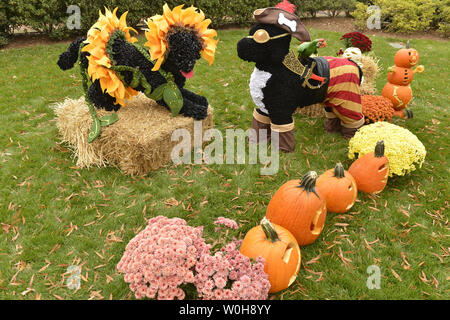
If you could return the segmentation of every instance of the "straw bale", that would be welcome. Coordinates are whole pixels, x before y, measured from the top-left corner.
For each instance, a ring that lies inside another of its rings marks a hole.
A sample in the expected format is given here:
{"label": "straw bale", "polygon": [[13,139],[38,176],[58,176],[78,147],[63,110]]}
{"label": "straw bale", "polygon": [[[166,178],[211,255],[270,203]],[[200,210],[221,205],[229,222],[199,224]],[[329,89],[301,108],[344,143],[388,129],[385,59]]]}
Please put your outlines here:
{"label": "straw bale", "polygon": [[325,105],[321,103],[317,103],[303,108],[297,108],[295,112],[295,114],[299,114],[314,118],[325,117]]}
{"label": "straw bale", "polygon": [[[56,121],[62,141],[68,144],[72,150],[77,164],[80,168],[115,166],[128,175],[144,175],[151,171],[158,169],[171,163],[171,151],[178,141],[171,142],[172,132],[177,129],[188,129],[193,140],[194,134],[194,119],[180,115],[173,118],[170,112],[142,94],[141,93],[118,111],[119,121],[109,126],[103,127],[100,135],[94,142],[88,143],[87,138],[92,122],[91,115],[83,97],[76,100],[67,98],[64,102],[52,106],[56,115]],[[202,123],[203,132],[213,127],[213,109],[209,106],[207,118]],[[110,113],[102,109],[96,111],[99,118]]]}

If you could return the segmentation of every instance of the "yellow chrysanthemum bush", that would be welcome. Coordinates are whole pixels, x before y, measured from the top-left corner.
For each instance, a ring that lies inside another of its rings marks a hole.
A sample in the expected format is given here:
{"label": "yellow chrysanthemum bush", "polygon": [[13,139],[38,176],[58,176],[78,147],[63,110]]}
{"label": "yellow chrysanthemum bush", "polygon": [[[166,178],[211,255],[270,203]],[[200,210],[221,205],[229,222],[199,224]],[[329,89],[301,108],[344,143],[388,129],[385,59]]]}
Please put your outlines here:
{"label": "yellow chrysanthemum bush", "polygon": [[215,39],[217,32],[213,29],[208,28],[211,23],[211,19],[205,19],[204,12],[192,6],[183,10],[184,5],[177,6],[172,11],[166,3],[163,7],[163,15],[156,15],[152,17],[147,21],[148,29],[145,33],[147,41],[145,44],[149,49],[152,60],[157,60],[152,71],[157,71],[161,66],[168,52],[168,46],[167,37],[172,29],[177,28],[184,28],[190,30],[196,34],[202,46],[201,55],[211,65],[214,60],[216,47],[218,40]]}
{"label": "yellow chrysanthemum bush", "polygon": [[378,141],[383,140],[385,147],[385,155],[389,161],[389,176],[391,177],[395,175],[402,176],[412,171],[416,170],[417,166],[421,168],[426,156],[426,151],[425,147],[419,139],[412,133],[408,130],[402,127],[386,122],[378,122],[364,126],[358,130],[354,137],[349,142],[348,158],[355,159],[373,151]]}

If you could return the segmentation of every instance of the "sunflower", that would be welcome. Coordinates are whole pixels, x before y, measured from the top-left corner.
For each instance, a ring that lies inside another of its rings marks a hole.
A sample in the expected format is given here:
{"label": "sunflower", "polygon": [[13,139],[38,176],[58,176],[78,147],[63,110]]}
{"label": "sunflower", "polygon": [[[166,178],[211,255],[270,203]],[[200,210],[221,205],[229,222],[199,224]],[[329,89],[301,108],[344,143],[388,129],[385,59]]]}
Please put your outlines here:
{"label": "sunflower", "polygon": [[163,7],[163,15],[156,15],[152,17],[147,21],[148,29],[145,33],[147,39],[146,46],[150,48],[151,60],[157,60],[152,71],[158,71],[163,62],[168,48],[167,35],[172,27],[179,27],[194,31],[197,35],[202,46],[201,55],[204,59],[208,61],[210,65],[213,64],[216,47],[218,40],[214,39],[217,35],[216,31],[207,27],[211,24],[211,19],[205,19],[205,16],[201,9],[199,13],[196,8],[192,6],[186,9],[182,9],[184,5],[177,6],[172,11],[166,3]]}
{"label": "sunflower", "polygon": [[127,26],[126,21],[127,11],[119,19],[116,15],[118,8],[115,8],[113,12],[105,8],[105,16],[100,10],[98,20],[87,33],[87,37],[86,44],[82,50],[91,54],[87,57],[89,61],[88,73],[93,81],[99,79],[102,90],[116,99],[116,103],[125,106],[125,100],[129,99],[138,93],[130,87],[124,85],[124,84],[116,73],[110,69],[114,64],[108,56],[108,43],[112,35],[116,35],[122,37],[127,41],[131,43],[139,41],[130,35],[130,30],[134,31],[137,35],[137,30]]}

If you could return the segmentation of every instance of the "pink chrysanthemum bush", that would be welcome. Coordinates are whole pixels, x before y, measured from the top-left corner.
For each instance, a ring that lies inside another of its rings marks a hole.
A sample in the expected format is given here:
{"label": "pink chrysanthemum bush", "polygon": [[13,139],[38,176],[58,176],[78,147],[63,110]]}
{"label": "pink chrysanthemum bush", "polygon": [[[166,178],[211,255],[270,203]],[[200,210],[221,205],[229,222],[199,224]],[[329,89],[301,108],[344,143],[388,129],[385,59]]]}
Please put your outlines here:
{"label": "pink chrysanthemum bush", "polygon": [[219,231],[221,226],[223,226],[230,229],[237,229],[239,228],[237,222],[231,219],[223,217],[219,217],[213,224],[218,226],[215,230],[215,231]]}
{"label": "pink chrysanthemum bush", "polygon": [[126,247],[125,252],[117,267],[118,271],[124,273],[124,280],[128,283],[136,298],[184,299],[185,293],[179,286],[188,283],[193,283],[194,279],[192,271],[200,257],[209,253],[211,246],[206,243],[202,237],[203,227],[196,228],[188,226],[185,220],[179,218],[169,219],[161,215],[148,221],[147,227],[132,239]]}
{"label": "pink chrysanthemum bush", "polygon": [[203,255],[199,260],[195,268],[196,274],[194,283],[201,298],[209,300],[262,300],[267,299],[270,286],[268,276],[264,271],[264,258],[257,258],[254,263],[247,257],[241,254],[238,249],[241,241],[233,241],[224,247],[213,256],[209,255]]}
{"label": "pink chrysanthemum bush", "polygon": [[[149,219],[147,227],[132,239],[127,245],[123,256],[117,266],[117,270],[124,274],[124,281],[128,283],[130,288],[134,293],[137,299],[145,298],[170,299],[184,299],[186,295],[185,289],[192,287],[199,298],[208,299],[252,299],[267,299],[270,286],[267,275],[264,271],[264,259],[260,258],[253,261],[239,252],[240,241],[234,241],[226,245],[213,255],[211,253],[211,245],[207,244],[202,236],[203,227],[195,227],[188,226],[185,220],[178,218],[171,219],[161,216]],[[234,229],[238,224],[233,220],[226,220],[226,227]]]}

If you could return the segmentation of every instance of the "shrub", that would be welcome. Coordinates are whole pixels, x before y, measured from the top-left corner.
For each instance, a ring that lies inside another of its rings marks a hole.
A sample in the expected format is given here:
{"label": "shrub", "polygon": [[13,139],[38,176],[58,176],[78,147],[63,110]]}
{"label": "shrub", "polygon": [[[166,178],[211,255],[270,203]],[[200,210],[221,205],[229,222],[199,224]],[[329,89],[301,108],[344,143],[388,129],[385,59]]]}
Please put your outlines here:
{"label": "shrub", "polygon": [[294,3],[297,7],[297,13],[300,17],[301,15],[305,16],[308,15],[312,17],[316,17],[317,12],[324,9],[324,0],[296,0],[290,2]]}
{"label": "shrub", "polygon": [[0,47],[4,46],[4,45],[8,44],[10,35],[13,29],[17,25],[17,20],[16,7],[14,2],[10,0],[3,0],[0,3]]}
{"label": "shrub", "polygon": [[450,35],[450,0],[445,0],[447,1],[441,1],[445,4],[437,9],[437,14],[433,23],[438,29],[438,31],[442,33],[445,37],[449,37]]}
{"label": "shrub", "polygon": [[[382,25],[386,26],[389,31],[396,32],[403,32],[407,33],[419,31],[426,31],[432,29],[439,29],[443,30],[448,29],[448,24],[450,21],[450,14],[449,10],[450,0],[400,0],[396,1],[386,0],[373,0],[373,4],[381,7],[381,21]],[[355,10],[352,13],[356,20],[356,26],[361,29],[366,29],[366,22],[370,15],[367,11],[369,4],[358,3]]]}
{"label": "shrub", "polygon": [[361,127],[356,133],[354,137],[349,142],[349,148],[348,155],[349,159],[355,159],[373,151],[378,141],[383,140],[385,144],[385,154],[389,161],[389,176],[392,177],[394,175],[402,176],[412,171],[416,170],[416,166],[421,168],[426,156],[426,149],[419,139],[415,135],[405,128],[387,122],[381,121]]}
{"label": "shrub", "polygon": [[[6,10],[9,2],[14,2],[18,9],[15,15],[20,24],[28,26],[37,31],[48,35],[52,38],[67,38],[77,34],[84,34],[98,20],[98,12],[105,7],[112,9],[119,6],[119,14],[128,11],[127,20],[128,25],[135,27],[148,18],[156,14],[162,14],[162,8],[165,2],[172,8],[181,4],[177,0],[157,0],[153,1],[143,0],[78,0],[73,2],[66,0],[2,0],[0,7],[0,38],[6,34],[5,30],[10,27],[9,21],[11,16]],[[258,8],[272,6],[274,1],[266,0],[235,0],[231,1],[213,0],[192,0],[184,2],[186,6],[194,5],[202,10],[208,18],[212,19],[212,26],[216,27],[228,24],[236,24],[245,25],[253,22],[253,11]],[[66,10],[70,4],[79,5],[81,12],[81,28],[77,30],[69,30],[66,25],[69,15]]]}
{"label": "shrub", "polygon": [[347,16],[351,13],[350,12],[354,10],[356,6],[356,1],[354,0],[325,0],[324,3],[324,10],[327,10],[327,15],[331,17],[336,17],[339,13],[343,11],[345,12]]}
{"label": "shrub", "polygon": [[297,6],[297,14],[305,16],[315,17],[319,11],[326,11],[327,15],[331,17],[337,16],[340,12],[344,11],[348,16],[355,8],[356,0],[292,0],[291,2]]}
{"label": "shrub", "polygon": [[[96,0],[79,0],[75,3],[65,0],[16,0],[19,10],[20,23],[30,27],[37,31],[50,36],[52,38],[66,38],[76,34],[84,34],[95,22],[98,18],[98,14],[99,10],[103,10],[104,6],[111,8],[119,7],[120,14],[128,10],[129,12],[127,19],[129,25],[136,26],[142,18],[149,16],[150,12],[157,12],[156,9],[161,10],[164,1],[154,1],[150,3],[144,0],[133,0],[135,1],[117,0],[104,1]],[[81,11],[81,28],[78,30],[69,30],[66,25],[67,20],[69,16],[67,9],[70,4],[75,4],[79,6]]]}
{"label": "shrub", "polygon": [[361,102],[363,113],[365,117],[365,123],[371,123],[380,121],[384,121],[391,122],[394,111],[392,102],[388,99],[382,96],[370,95],[362,95],[361,98]]}

